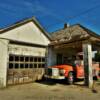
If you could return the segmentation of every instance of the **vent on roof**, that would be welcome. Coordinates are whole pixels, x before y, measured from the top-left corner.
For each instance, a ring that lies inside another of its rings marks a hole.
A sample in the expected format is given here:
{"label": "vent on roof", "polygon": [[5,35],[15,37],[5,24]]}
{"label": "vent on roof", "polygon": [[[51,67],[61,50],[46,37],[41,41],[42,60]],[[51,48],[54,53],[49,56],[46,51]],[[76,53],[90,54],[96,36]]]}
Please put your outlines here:
{"label": "vent on roof", "polygon": [[64,29],[68,28],[70,25],[67,23],[64,24]]}

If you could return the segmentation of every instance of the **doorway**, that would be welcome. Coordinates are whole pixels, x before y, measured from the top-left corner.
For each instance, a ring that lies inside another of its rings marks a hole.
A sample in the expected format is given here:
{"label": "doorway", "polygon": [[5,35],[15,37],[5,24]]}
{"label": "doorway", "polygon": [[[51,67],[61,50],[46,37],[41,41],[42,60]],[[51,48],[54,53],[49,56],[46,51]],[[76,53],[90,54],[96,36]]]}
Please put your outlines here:
{"label": "doorway", "polygon": [[61,54],[57,54],[57,65],[59,65],[63,63],[63,55]]}

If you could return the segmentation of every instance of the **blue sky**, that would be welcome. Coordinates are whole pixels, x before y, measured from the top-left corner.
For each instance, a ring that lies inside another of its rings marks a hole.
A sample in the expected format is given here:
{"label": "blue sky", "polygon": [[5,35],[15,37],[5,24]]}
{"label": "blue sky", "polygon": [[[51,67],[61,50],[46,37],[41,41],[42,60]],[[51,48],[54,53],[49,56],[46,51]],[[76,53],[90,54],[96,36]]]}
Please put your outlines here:
{"label": "blue sky", "polygon": [[100,32],[100,0],[0,0],[0,26],[1,28],[6,27],[16,22],[25,18],[29,18],[33,16],[34,16],[38,19],[41,24],[48,32],[52,32],[61,28],[62,28],[64,23],[69,23],[70,25],[79,23],[89,28],[95,32],[99,34]]}

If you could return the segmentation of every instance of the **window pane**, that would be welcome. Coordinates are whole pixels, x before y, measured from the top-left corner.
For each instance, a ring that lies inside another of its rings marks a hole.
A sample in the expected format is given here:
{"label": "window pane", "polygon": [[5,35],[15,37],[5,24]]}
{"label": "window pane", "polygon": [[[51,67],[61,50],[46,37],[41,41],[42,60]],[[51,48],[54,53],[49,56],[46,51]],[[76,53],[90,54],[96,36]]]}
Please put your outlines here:
{"label": "window pane", "polygon": [[45,64],[42,64],[42,68],[46,67],[45,66]]}
{"label": "window pane", "polygon": [[30,57],[30,62],[33,62],[33,57]]}
{"label": "window pane", "polygon": [[37,58],[35,56],[34,61],[35,62],[37,62]]}
{"label": "window pane", "polygon": [[10,55],[9,57],[9,61],[14,61],[14,56]]}
{"label": "window pane", "polygon": [[13,68],[13,64],[11,62],[9,65],[9,69],[12,69]]}
{"label": "window pane", "polygon": [[25,57],[25,61],[29,61],[29,57]]}
{"label": "window pane", "polygon": [[38,64],[38,67],[41,68],[42,66],[42,64]]}
{"label": "window pane", "polygon": [[30,64],[29,67],[32,68],[33,68],[33,64]]}
{"label": "window pane", "polygon": [[20,59],[21,62],[25,61],[24,60],[24,56],[21,56]]}
{"label": "window pane", "polygon": [[16,69],[19,68],[19,64],[15,64],[15,67]]}
{"label": "window pane", "polygon": [[41,62],[41,58],[38,58],[38,62]]}
{"label": "window pane", "polygon": [[45,58],[42,58],[42,62],[45,62]]}
{"label": "window pane", "polygon": [[24,64],[20,64],[20,68],[24,68]]}
{"label": "window pane", "polygon": [[25,68],[28,68],[28,64],[25,64]]}
{"label": "window pane", "polygon": [[19,61],[19,56],[15,56],[15,61]]}
{"label": "window pane", "polygon": [[37,64],[34,64],[34,68],[37,68]]}

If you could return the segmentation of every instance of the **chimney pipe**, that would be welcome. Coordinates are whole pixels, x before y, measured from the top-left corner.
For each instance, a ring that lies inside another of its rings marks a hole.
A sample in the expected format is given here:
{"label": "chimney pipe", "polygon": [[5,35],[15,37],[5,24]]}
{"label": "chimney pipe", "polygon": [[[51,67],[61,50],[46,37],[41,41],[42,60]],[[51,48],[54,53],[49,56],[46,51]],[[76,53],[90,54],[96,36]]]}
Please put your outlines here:
{"label": "chimney pipe", "polygon": [[69,26],[69,24],[65,23],[64,25],[64,29],[68,28]]}

